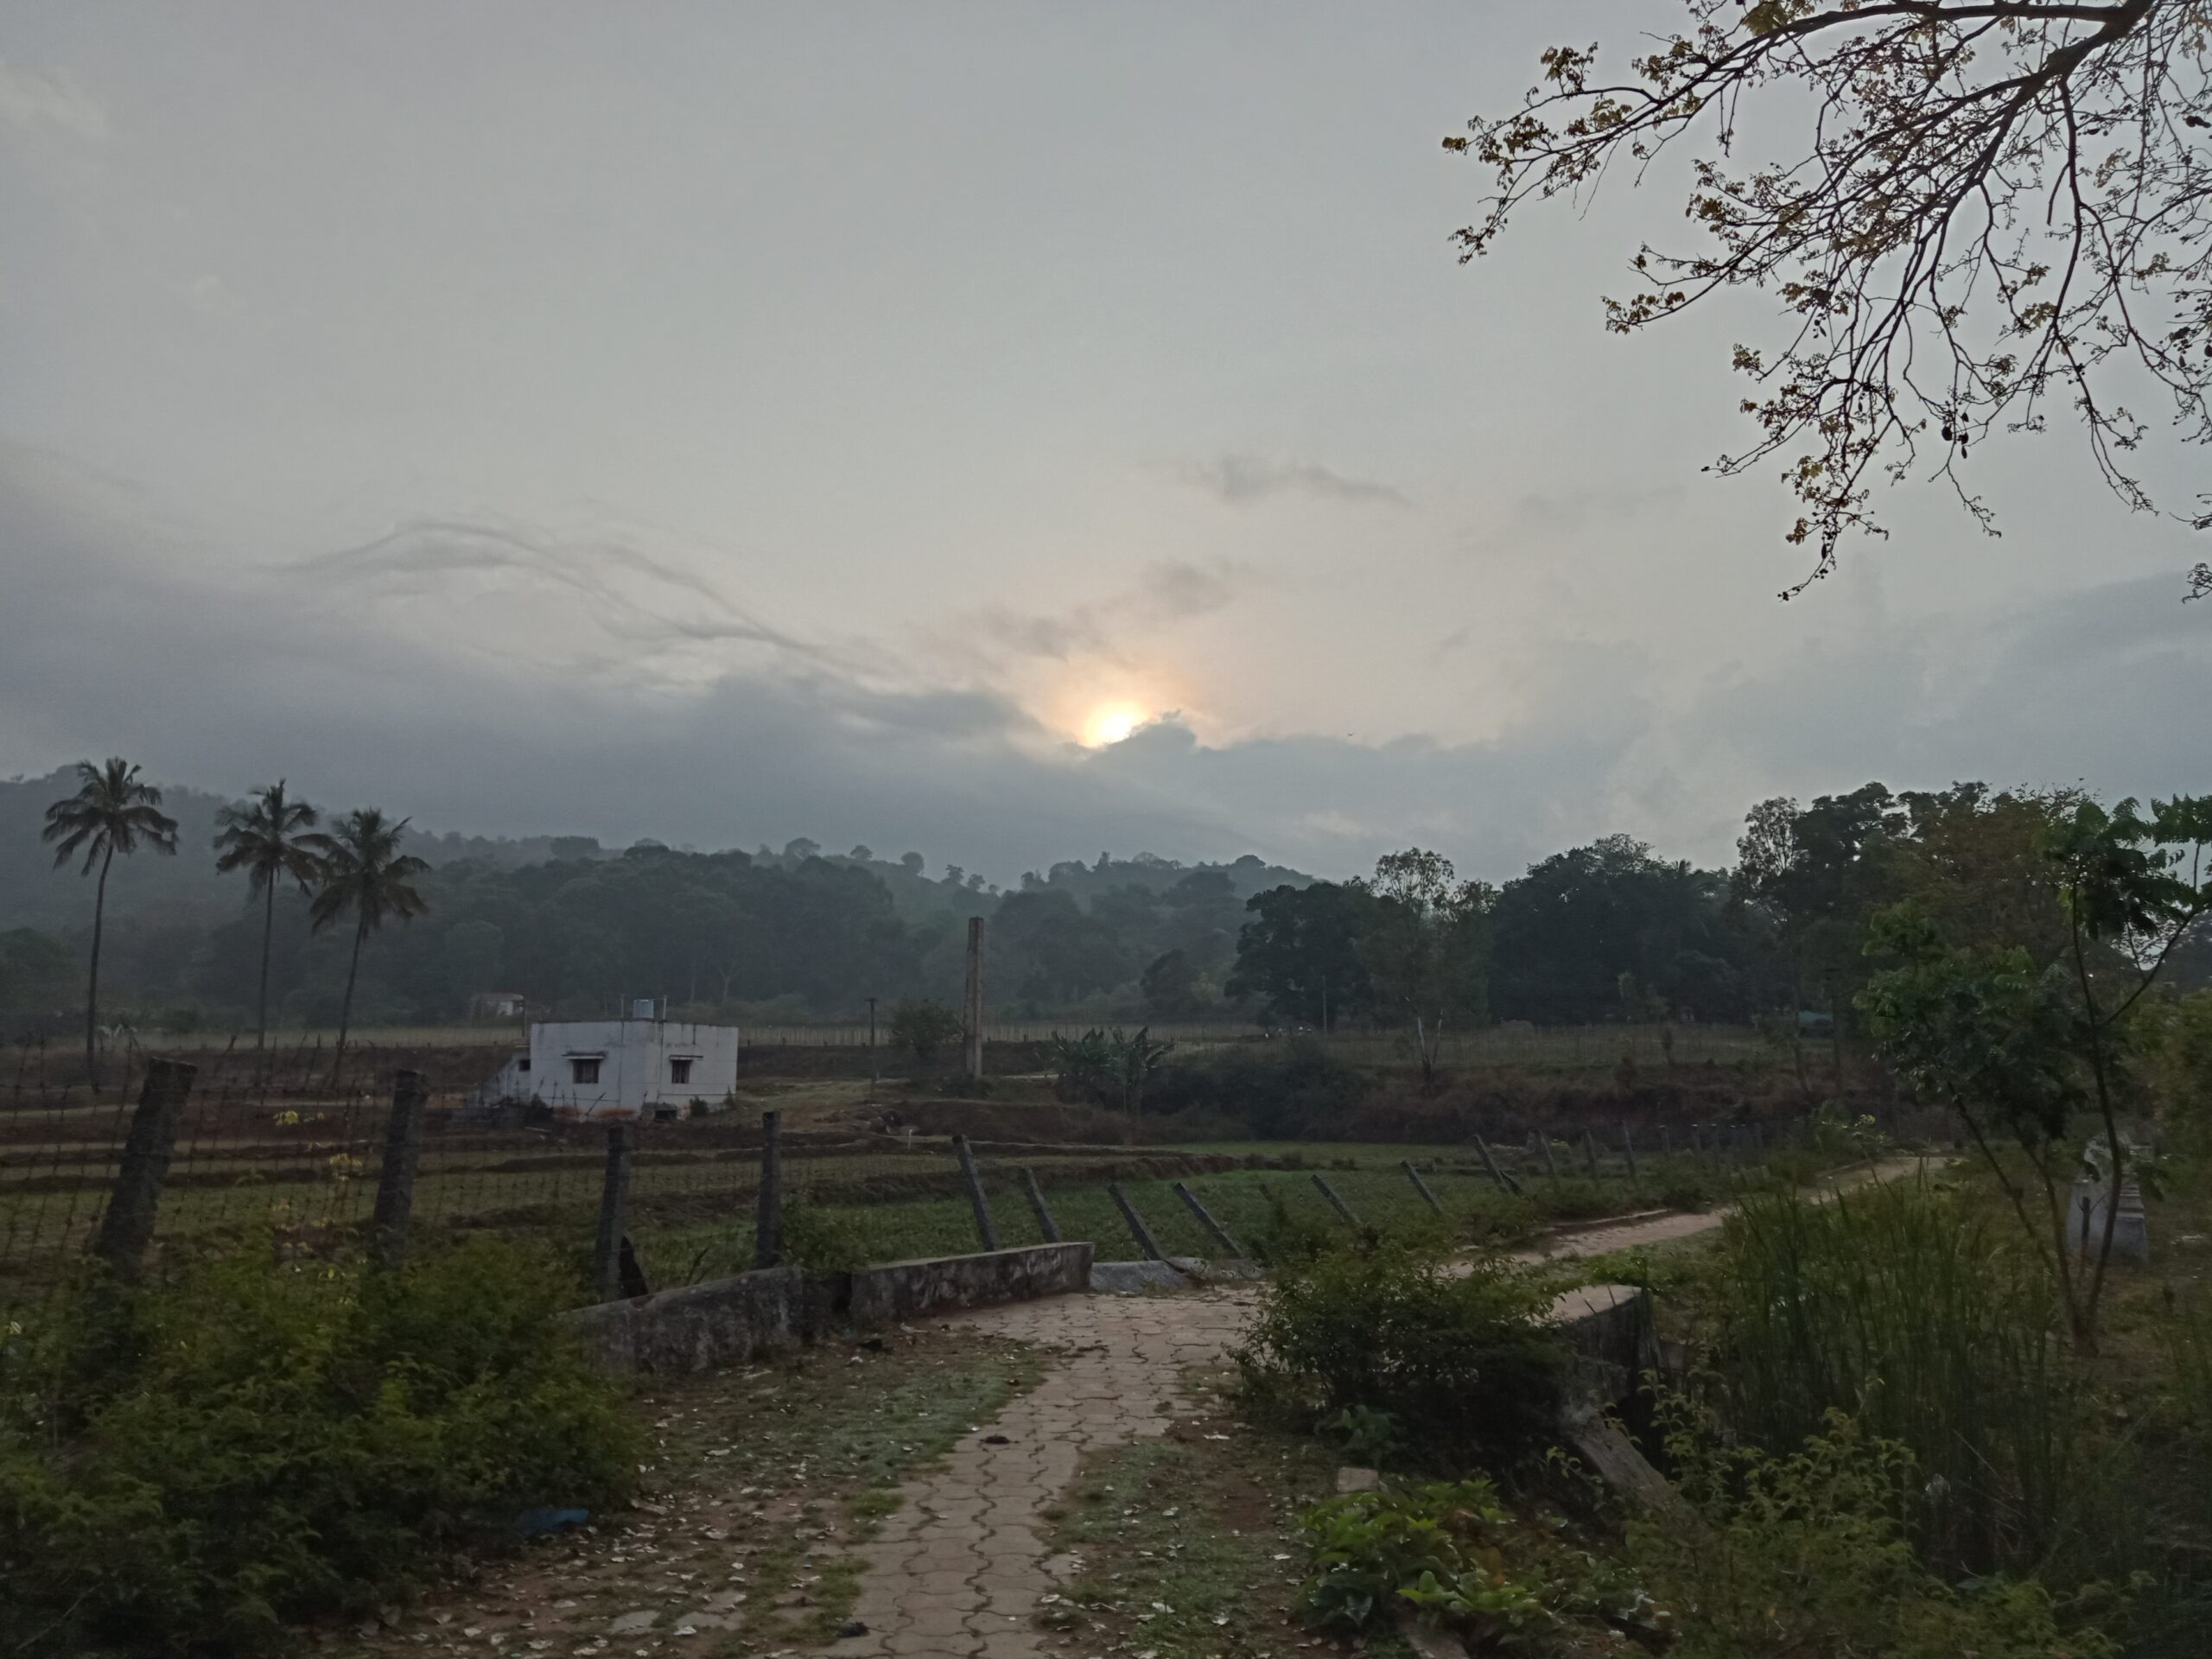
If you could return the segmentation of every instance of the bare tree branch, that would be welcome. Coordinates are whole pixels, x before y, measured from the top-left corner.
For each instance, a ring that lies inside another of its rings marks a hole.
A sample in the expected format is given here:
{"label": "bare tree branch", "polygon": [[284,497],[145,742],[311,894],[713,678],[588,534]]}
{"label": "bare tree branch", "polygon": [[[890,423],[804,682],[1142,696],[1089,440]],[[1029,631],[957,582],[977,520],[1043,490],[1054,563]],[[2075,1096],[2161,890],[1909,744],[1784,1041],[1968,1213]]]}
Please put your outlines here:
{"label": "bare tree branch", "polygon": [[[1735,474],[1777,460],[1803,509],[1788,539],[1815,548],[1814,564],[1785,599],[1833,570],[1846,531],[1883,533],[1869,506],[1872,486],[1919,473],[1947,481],[1975,520],[1993,535],[1993,517],[1961,474],[1974,446],[1993,435],[2044,431],[2054,400],[2070,409],[2108,486],[2133,509],[2157,510],[2133,461],[2151,429],[2117,397],[2121,382],[2170,401],[2173,430],[2184,443],[2212,441],[2212,0],[1886,0],[1816,5],[1810,0],[1684,0],[1688,25],[1630,63],[1631,79],[1599,83],[1596,48],[1554,48],[1520,108],[1444,141],[1494,171],[1481,219],[1456,232],[1465,261],[1487,251],[1522,205],[1561,194],[1585,200],[1618,161],[1640,181],[1669,149],[1694,143],[1687,214],[1708,240],[1702,251],[1638,252],[1639,291],[1605,302],[1608,327],[1632,333],[1726,288],[1756,287],[1777,296],[1789,327],[1778,353],[1738,344],[1733,363],[1755,388],[1739,404],[1760,430],[1749,449],[1718,457],[1715,470]],[[1738,164],[1739,121],[1751,107],[1785,123],[1808,111],[1794,161]]]}

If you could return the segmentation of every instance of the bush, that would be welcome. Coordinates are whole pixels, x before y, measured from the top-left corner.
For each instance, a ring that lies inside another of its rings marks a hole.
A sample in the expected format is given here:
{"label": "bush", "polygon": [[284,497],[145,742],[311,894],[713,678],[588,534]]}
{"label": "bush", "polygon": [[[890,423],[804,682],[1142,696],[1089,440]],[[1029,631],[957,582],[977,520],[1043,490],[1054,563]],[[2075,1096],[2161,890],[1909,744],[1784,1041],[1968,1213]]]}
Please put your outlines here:
{"label": "bush", "polygon": [[1280,1044],[1251,1045],[1195,1051],[1170,1059],[1154,1074],[1147,1095],[1151,1111],[1160,1114],[1187,1112],[1225,1116],[1243,1123],[1253,1135],[1265,1140],[1340,1135],[1356,1113],[1367,1085],[1363,1073],[1334,1056],[1318,1039],[1300,1036]]}
{"label": "bush", "polygon": [[1340,1250],[1284,1264],[1263,1291],[1261,1308],[1239,1361],[1252,1402],[1316,1424],[1357,1408],[1395,1419],[1396,1441],[1414,1465],[1455,1473],[1486,1459],[1516,1459],[1548,1440],[1553,1431],[1566,1363],[1564,1348],[1538,1321],[1547,1299],[1529,1276],[1494,1260],[1447,1265],[1433,1254],[1385,1242],[1368,1249]]}
{"label": "bush", "polygon": [[240,1651],[273,1646],[288,1621],[353,1611],[397,1593],[437,1551],[513,1534],[519,1511],[532,1506],[602,1507],[623,1492],[639,1442],[614,1387],[590,1372],[556,1324],[557,1275],[511,1245],[480,1237],[388,1275],[316,1262],[276,1262],[268,1252],[200,1265],[172,1288],[141,1292],[89,1284],[55,1325],[0,1357],[0,1623],[25,1635],[24,1651],[78,1652],[90,1637],[172,1651]]}
{"label": "bush", "polygon": [[1931,1558],[1950,1569],[1980,1571],[2038,1560],[2058,1541],[2085,1479],[2080,1404],[2058,1346],[2056,1309],[2046,1277],[1942,1192],[1916,1185],[1874,1189],[1813,1204],[1796,1196],[1749,1196],[1725,1225],[1709,1281],[1717,1306],[1716,1383],[1732,1427],[1771,1453],[1786,1454],[1823,1430],[1835,1410],[1853,1412],[1871,1435],[1906,1446],[1932,1483],[1930,1499],[1912,1515],[1913,1531]]}
{"label": "bush", "polygon": [[1755,1653],[1802,1659],[2116,1659],[2118,1646],[2095,1630],[2062,1629],[2059,1606],[2042,1585],[1993,1576],[1949,1586],[1922,1565],[1909,1539],[1908,1520],[1926,1479],[1909,1448],[1869,1436],[1848,1415],[1829,1413],[1822,1430],[1787,1457],[1720,1447],[1720,1425],[1698,1416],[1677,1398],[1664,1409],[1679,1490],[1701,1510],[1711,1529],[1686,1527],[1675,1518],[1647,1517],[1629,1528],[1630,1560],[1677,1622],[1677,1659],[1738,1659]]}
{"label": "bush", "polygon": [[932,999],[905,1000],[898,1004],[890,1020],[888,1036],[892,1046],[908,1049],[921,1061],[929,1062],[941,1047],[962,1039],[965,1030],[961,1016],[950,1007]]}
{"label": "bush", "polygon": [[1533,1527],[1522,1524],[1501,1503],[1491,1481],[1477,1479],[1351,1494],[1316,1504],[1300,1517],[1312,1573],[1301,1587],[1297,1609],[1315,1625],[1358,1635],[1389,1623],[1393,1613],[1410,1607],[1472,1639],[1485,1652],[1493,1648],[1548,1648],[1569,1617],[1599,1620],[1651,1645],[1663,1640],[1670,1621],[1631,1572],[1566,1544],[1556,1516]]}

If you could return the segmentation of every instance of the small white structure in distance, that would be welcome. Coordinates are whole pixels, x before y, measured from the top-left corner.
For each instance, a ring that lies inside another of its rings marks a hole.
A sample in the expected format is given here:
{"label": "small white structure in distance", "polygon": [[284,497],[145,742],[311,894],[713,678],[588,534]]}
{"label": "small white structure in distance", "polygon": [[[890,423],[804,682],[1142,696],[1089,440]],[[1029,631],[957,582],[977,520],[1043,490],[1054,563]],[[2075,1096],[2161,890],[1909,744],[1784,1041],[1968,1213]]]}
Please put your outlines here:
{"label": "small white structure in distance", "polygon": [[528,1050],[517,1052],[475,1094],[482,1106],[523,1101],[567,1120],[647,1118],[664,1110],[688,1112],[696,1100],[710,1110],[721,1106],[736,1085],[741,1030],[734,1027],[671,1021],[658,1018],[652,999],[639,999],[627,1019],[534,1023],[530,1028]]}

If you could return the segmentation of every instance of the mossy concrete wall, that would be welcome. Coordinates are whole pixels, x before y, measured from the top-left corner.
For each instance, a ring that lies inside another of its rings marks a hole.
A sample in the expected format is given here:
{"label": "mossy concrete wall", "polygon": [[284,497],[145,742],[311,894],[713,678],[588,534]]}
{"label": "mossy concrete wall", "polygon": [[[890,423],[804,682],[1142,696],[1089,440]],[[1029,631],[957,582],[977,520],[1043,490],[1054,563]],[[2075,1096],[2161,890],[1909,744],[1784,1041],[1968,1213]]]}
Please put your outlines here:
{"label": "mossy concrete wall", "polygon": [[575,1310],[566,1316],[595,1363],[607,1370],[681,1376],[729,1366],[845,1325],[868,1328],[948,1311],[1087,1290],[1092,1246],[1085,1242],[868,1266],[847,1274],[809,1274],[796,1266],[771,1268]]}

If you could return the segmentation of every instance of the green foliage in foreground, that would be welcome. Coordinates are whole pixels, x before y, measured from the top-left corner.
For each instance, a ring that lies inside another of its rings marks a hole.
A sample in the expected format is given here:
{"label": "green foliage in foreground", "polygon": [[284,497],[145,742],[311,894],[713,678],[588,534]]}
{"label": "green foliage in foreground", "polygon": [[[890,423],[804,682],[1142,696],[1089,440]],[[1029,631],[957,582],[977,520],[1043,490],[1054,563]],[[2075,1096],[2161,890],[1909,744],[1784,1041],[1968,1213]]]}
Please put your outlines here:
{"label": "green foliage in foreground", "polygon": [[1669,1444],[1679,1487],[1709,1525],[1685,1526],[1678,1517],[1651,1517],[1630,1524],[1628,1558],[1674,1618],[1676,1659],[1741,1659],[1751,1654],[1812,1659],[2114,1659],[2120,1649],[2094,1629],[2069,1627],[2050,1592],[2037,1582],[1991,1576],[1949,1586],[1922,1563],[1910,1541],[1908,1517],[1928,1478],[1905,1446],[1871,1437],[1840,1411],[1790,1456],[1722,1448],[1715,1423],[1698,1421],[1676,1402]]}
{"label": "green foliage in foreground", "polygon": [[1262,1408],[1313,1424],[1352,1417],[1368,1444],[1379,1439],[1375,1414],[1385,1415],[1395,1429],[1397,1460],[1417,1466],[1459,1469],[1483,1459],[1510,1459],[1536,1448],[1551,1433],[1567,1361],[1562,1344],[1537,1322],[1546,1298],[1536,1280],[1494,1259],[1448,1265],[1438,1255],[1389,1241],[1369,1249],[1340,1250],[1283,1265],[1263,1292],[1261,1307],[1239,1360],[1249,1398]]}
{"label": "green foliage in foreground", "polygon": [[2082,1403],[2060,1350],[2056,1307],[2046,1280],[2012,1239],[1966,1211],[1952,1194],[1914,1183],[1860,1191],[1816,1204],[1796,1195],[1748,1197],[1725,1224],[1708,1279],[1715,1320],[1711,1376],[1732,1431],[1774,1454],[1786,1454],[1822,1433],[1834,1411],[1849,1411],[1870,1435],[1908,1448],[1928,1489],[1906,1520],[1929,1558],[1949,1570],[1978,1572],[2038,1562],[2063,1542],[2090,1480]]}
{"label": "green foliage in foreground", "polygon": [[237,1652],[271,1647],[289,1621],[351,1611],[399,1592],[437,1552],[513,1533],[520,1511],[534,1506],[601,1508],[623,1492],[639,1444],[616,1389],[588,1371],[556,1324],[562,1281],[536,1260],[497,1240],[479,1238],[389,1274],[256,1255],[204,1264],[172,1288],[130,1292],[104,1282],[86,1287],[54,1325],[12,1338],[0,1363],[0,1618],[16,1652],[77,1652],[101,1639],[146,1650]]}
{"label": "green foliage in foreground", "polygon": [[1647,1639],[1662,1637],[1669,1623],[1651,1598],[1624,1571],[1586,1553],[1547,1547],[1535,1548],[1489,1480],[1479,1478],[1346,1495],[1308,1509],[1300,1522],[1313,1571],[1300,1593],[1299,1611],[1316,1626],[1357,1634],[1387,1625],[1395,1613],[1410,1607],[1449,1625],[1480,1647],[1541,1647],[1569,1615],[1592,1618]]}

